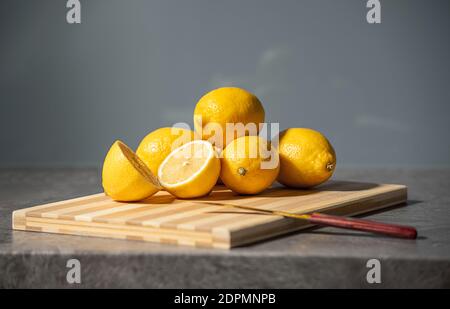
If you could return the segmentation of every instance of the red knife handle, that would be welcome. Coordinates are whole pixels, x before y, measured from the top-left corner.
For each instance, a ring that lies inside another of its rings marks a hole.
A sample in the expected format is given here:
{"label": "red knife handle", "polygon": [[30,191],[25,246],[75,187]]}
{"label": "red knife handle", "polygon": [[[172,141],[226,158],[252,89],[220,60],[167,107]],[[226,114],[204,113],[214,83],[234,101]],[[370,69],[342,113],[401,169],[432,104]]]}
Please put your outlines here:
{"label": "red knife handle", "polygon": [[392,224],[383,223],[367,220],[355,218],[349,218],[337,216],[321,214],[319,213],[312,213],[309,220],[312,223],[319,225],[326,226],[330,226],[342,228],[347,229],[363,231],[380,234],[403,238],[416,239],[417,235],[417,231],[414,227]]}

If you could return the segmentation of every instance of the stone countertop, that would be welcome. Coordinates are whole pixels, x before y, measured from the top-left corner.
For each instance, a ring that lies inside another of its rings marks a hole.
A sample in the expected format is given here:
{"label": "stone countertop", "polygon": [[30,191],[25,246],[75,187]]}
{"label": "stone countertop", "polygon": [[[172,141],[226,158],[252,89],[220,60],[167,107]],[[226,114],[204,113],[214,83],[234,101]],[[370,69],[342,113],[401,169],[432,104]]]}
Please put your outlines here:
{"label": "stone countertop", "polygon": [[[13,210],[64,199],[100,192],[100,172],[95,169],[0,169],[0,287],[42,288],[47,287],[73,288],[81,287],[106,288],[268,288],[389,288],[422,288],[450,287],[450,169],[338,169],[334,179],[406,184],[409,188],[408,204],[366,216],[370,219],[415,226],[420,234],[418,240],[405,240],[329,228],[311,229],[228,251],[174,246],[131,241],[16,231],[11,230],[11,214]],[[69,270],[66,266],[67,260],[77,258],[81,265],[81,284],[69,284],[65,278]],[[366,279],[368,259],[378,259],[381,264],[381,284],[369,284]]]}

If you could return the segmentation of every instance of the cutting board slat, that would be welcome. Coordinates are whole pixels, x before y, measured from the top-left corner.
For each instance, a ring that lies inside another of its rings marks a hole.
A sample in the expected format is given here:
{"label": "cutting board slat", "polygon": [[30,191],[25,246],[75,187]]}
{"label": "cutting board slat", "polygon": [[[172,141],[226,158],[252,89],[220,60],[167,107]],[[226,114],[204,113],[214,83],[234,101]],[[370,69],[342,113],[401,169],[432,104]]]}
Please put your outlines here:
{"label": "cutting board slat", "polygon": [[222,248],[229,248],[265,239],[311,226],[308,222],[233,208],[201,203],[207,201],[257,207],[264,209],[281,210],[296,213],[321,212],[348,216],[365,213],[405,202],[407,198],[407,188],[402,185],[376,184],[342,181],[331,181],[313,190],[298,190],[276,187],[267,190],[262,194],[254,196],[238,196],[222,186],[216,187],[209,197],[193,200],[179,200],[163,191],[144,201],[133,203],[122,203],[113,201],[103,193],[18,210],[13,213],[13,228],[17,230],[138,240],[199,247]]}

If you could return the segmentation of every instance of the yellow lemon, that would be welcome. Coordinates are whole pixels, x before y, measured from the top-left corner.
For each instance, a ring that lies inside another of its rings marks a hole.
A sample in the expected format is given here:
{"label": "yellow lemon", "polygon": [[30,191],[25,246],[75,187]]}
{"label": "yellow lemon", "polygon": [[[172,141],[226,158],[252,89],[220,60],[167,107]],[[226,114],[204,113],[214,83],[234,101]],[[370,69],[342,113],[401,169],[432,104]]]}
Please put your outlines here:
{"label": "yellow lemon", "polygon": [[161,188],[157,179],[148,168],[130,148],[121,141],[116,141],[109,150],[104,161],[102,173],[102,184],[106,194],[115,200],[120,201],[137,201],[148,197],[158,192]]}
{"label": "yellow lemon", "polygon": [[279,138],[279,144],[280,164],[281,166],[279,175],[277,180],[286,186],[302,188],[309,188],[321,184],[330,178],[334,171],[336,163],[336,157],[334,149],[326,137],[319,132],[311,129],[303,128],[290,128],[280,133]]}
{"label": "yellow lemon", "polygon": [[193,131],[181,128],[164,127],[156,130],[150,133],[142,140],[137,149],[136,153],[149,168],[155,176],[157,175],[159,166],[168,155],[175,149],[195,139],[195,134]]}
{"label": "yellow lemon", "polygon": [[206,195],[212,190],[218,179],[220,172],[220,161],[211,143],[200,140],[196,140],[188,143],[176,149],[167,156],[158,169],[158,175],[161,185],[170,193],[179,198],[194,198]]}
{"label": "yellow lemon", "polygon": [[[230,142],[239,136],[248,135],[257,135],[259,131],[259,124],[264,123],[265,112],[261,103],[257,97],[244,89],[232,87],[224,87],[213,90],[202,97],[198,102],[194,111],[194,124],[196,132],[200,135],[203,140],[208,140],[221,149],[225,148],[227,141]],[[230,124],[227,131],[227,123]]]}
{"label": "yellow lemon", "polygon": [[221,163],[222,167],[220,177],[224,184],[234,192],[242,194],[256,194],[261,192],[270,186],[275,180],[279,172],[279,161],[278,154],[275,148],[271,147],[270,143],[258,136],[245,136],[236,139],[229,144],[227,146],[222,153]]}

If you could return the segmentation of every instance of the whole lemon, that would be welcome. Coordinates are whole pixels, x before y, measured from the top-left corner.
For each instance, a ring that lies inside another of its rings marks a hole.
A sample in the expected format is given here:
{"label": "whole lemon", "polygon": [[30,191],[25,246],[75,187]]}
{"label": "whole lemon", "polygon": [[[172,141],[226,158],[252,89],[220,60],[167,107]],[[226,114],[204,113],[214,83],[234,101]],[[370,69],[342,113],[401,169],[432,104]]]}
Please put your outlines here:
{"label": "whole lemon", "polygon": [[[211,91],[203,96],[198,102],[194,111],[194,124],[196,132],[200,135],[203,140],[208,140],[214,144],[218,148],[223,149],[230,142],[236,138],[245,135],[257,135],[259,131],[259,124],[264,123],[265,113],[263,106],[256,96],[244,89],[233,87],[223,87]],[[236,126],[235,130],[231,129],[227,130],[227,123]]]}
{"label": "whole lemon", "polygon": [[313,187],[322,183],[329,179],[333,174],[336,164],[336,157],[334,149],[325,136],[319,132],[308,128],[290,128],[280,133],[278,147],[280,158],[280,172],[277,179],[279,182],[287,186],[301,188],[308,188]]}
{"label": "whole lemon", "polygon": [[102,184],[106,194],[115,200],[122,201],[138,201],[148,197],[158,192],[161,188],[157,179],[148,168],[130,148],[121,141],[116,141],[109,150],[104,160],[102,172]]}
{"label": "whole lemon", "polygon": [[234,140],[226,147],[222,153],[221,164],[221,172],[220,177],[223,182],[228,188],[237,193],[244,194],[256,194],[262,192],[274,182],[278,175],[280,166],[279,162],[278,153],[275,148],[271,147],[270,142],[258,136],[244,136]]}
{"label": "whole lemon", "polygon": [[154,175],[157,175],[159,166],[170,153],[175,149],[189,142],[194,140],[196,135],[193,131],[182,128],[170,127],[163,127],[165,128],[160,128],[150,133],[142,139],[138,147],[136,153],[147,165]]}

